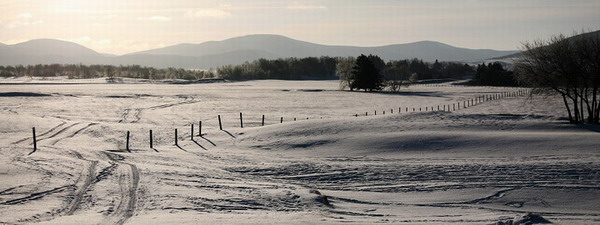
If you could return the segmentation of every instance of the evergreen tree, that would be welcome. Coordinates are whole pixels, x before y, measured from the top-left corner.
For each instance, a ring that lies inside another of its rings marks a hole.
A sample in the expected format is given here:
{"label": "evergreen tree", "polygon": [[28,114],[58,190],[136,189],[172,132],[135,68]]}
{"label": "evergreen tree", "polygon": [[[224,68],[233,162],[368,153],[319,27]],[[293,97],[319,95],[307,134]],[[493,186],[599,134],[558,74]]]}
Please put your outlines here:
{"label": "evergreen tree", "polygon": [[[381,90],[383,86],[383,80],[381,75],[379,71],[368,57],[363,54],[361,54],[357,59],[352,71],[352,81],[350,84],[350,90],[358,89],[362,89],[366,91],[370,91]],[[374,57],[373,55],[369,57]]]}
{"label": "evergreen tree", "polygon": [[439,63],[437,59],[436,59],[433,65],[431,66],[431,70],[430,70],[432,78],[435,79],[440,79],[442,75],[442,73],[443,67],[441,63]]}
{"label": "evergreen tree", "polygon": [[495,63],[490,63],[486,65],[485,63],[478,65],[476,74],[474,78],[474,83],[477,85],[500,86],[518,86],[514,78],[514,75],[512,71],[505,70],[502,65],[498,62],[493,62]]}

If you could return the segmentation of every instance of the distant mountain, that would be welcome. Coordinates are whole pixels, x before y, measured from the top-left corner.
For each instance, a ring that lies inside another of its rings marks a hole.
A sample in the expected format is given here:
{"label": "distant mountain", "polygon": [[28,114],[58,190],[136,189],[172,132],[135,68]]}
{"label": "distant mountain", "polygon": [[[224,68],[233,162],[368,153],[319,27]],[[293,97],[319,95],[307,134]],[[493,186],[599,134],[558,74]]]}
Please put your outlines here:
{"label": "distant mountain", "polygon": [[32,55],[54,55],[59,54],[65,56],[96,56],[100,55],[100,54],[90,49],[78,44],[66,41],[57,40],[51,39],[37,39],[9,46],[13,51],[17,51],[21,53],[26,53]]}
{"label": "distant mountain", "polygon": [[36,64],[63,63],[81,63],[90,64],[95,63],[99,64],[108,62],[106,57],[102,54],[78,44],[65,41],[50,39],[38,39],[12,45],[6,45],[0,46],[0,62],[4,65],[14,65],[23,64],[21,65]]}
{"label": "distant mountain", "polygon": [[240,50],[253,51],[262,51],[272,54],[272,58],[298,57],[321,56],[357,56],[361,54],[375,54],[386,60],[414,58],[418,58],[428,61],[434,61],[437,59],[443,61],[465,61],[480,60],[514,53],[517,51],[501,51],[482,49],[473,49],[459,48],[437,42],[429,41],[424,41],[406,44],[402,44],[373,47],[337,46],[322,45],[301,41],[278,35],[250,35],[219,41],[212,41],[199,44],[182,44],[156,49],[129,54],[173,55],[196,56],[217,55]]}
{"label": "distant mountain", "polygon": [[163,68],[173,67],[177,68],[200,69],[214,68],[219,66],[231,64],[241,64],[247,61],[251,61],[255,59],[264,58],[278,58],[268,52],[249,50],[238,50],[219,54],[200,56],[191,56],[168,54],[163,55],[145,54],[131,54],[115,57],[111,59],[113,65],[129,65],[133,64]]}
{"label": "distant mountain", "polygon": [[126,65],[135,64],[160,68],[172,67],[196,69],[211,68],[231,64],[239,64],[261,58],[271,59],[292,57],[329,56],[357,56],[361,54],[375,54],[386,60],[392,60],[418,58],[427,61],[476,61],[516,53],[516,51],[500,51],[485,49],[473,49],[459,48],[437,42],[429,41],[373,47],[337,46],[315,44],[278,35],[250,35],[218,41],[211,41],[198,44],[182,44],[156,49],[149,50],[118,56],[107,54],[102,54],[75,43],[57,40],[45,39],[34,40],[13,45],[0,45],[0,65],[67,63]]}

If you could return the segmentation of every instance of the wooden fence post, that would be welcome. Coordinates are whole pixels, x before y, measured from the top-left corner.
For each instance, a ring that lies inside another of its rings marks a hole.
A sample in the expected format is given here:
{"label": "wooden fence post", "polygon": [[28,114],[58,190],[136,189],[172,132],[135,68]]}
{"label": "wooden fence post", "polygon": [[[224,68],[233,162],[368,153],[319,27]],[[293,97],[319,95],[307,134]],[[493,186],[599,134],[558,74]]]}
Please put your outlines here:
{"label": "wooden fence post", "polygon": [[262,115],[262,119],[261,126],[264,126],[265,122],[265,115]]}
{"label": "wooden fence post", "polygon": [[126,150],[129,152],[131,152],[129,148],[129,145],[130,133],[131,132],[127,131],[126,142]]}
{"label": "wooden fence post", "polygon": [[192,122],[191,126],[191,130],[190,137],[193,142],[194,138],[193,140],[194,134],[194,125]]}
{"label": "wooden fence post", "polygon": [[153,134],[152,132],[154,131],[150,130],[149,131],[149,144],[151,149],[153,149]]}
{"label": "wooden fence post", "polygon": [[177,138],[178,134],[177,136],[177,128],[175,128],[175,145],[179,146],[180,145],[176,142],[178,141]]}
{"label": "wooden fence post", "polygon": [[199,135],[198,136],[202,137],[202,121],[199,121],[199,129],[198,127]]}
{"label": "wooden fence post", "polygon": [[240,112],[240,127],[243,128],[243,119],[242,112]]}
{"label": "wooden fence post", "polygon": [[221,117],[222,116],[218,115],[218,119],[220,130],[223,130],[222,127]]}
{"label": "wooden fence post", "polygon": [[37,143],[36,136],[35,127],[32,128],[33,140],[33,151],[34,153],[37,149]]}
{"label": "wooden fence post", "polygon": [[283,117],[280,118],[280,123],[283,123]]}
{"label": "wooden fence post", "polygon": [[175,145],[178,146],[178,131],[179,130],[175,129],[175,135],[174,142],[175,140]]}

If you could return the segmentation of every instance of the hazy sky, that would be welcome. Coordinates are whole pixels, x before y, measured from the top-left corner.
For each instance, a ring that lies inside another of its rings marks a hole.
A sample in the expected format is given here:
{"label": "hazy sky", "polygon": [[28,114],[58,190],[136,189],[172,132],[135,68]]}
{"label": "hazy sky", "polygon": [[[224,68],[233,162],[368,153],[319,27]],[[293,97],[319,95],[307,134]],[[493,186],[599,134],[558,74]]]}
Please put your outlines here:
{"label": "hazy sky", "polygon": [[103,53],[121,54],[182,43],[199,43],[212,40],[219,40],[250,34],[279,34],[293,38],[322,44],[341,45],[374,46],[429,40],[438,41],[459,47],[510,50],[519,48],[521,42],[560,33],[570,34],[575,30],[600,30],[600,0],[355,0],[315,0],[295,1],[273,0],[224,0],[220,1],[198,0],[0,0],[0,42],[10,44],[41,38],[51,38],[73,41]]}

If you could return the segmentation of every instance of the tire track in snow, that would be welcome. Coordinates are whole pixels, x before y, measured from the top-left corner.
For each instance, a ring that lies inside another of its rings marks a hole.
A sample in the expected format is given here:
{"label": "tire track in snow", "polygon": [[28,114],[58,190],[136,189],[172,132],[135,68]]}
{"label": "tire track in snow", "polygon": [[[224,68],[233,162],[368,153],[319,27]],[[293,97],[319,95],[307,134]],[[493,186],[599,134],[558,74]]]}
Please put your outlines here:
{"label": "tire track in snow", "polygon": [[97,125],[99,123],[90,123],[83,127],[77,130],[71,134],[63,138],[58,139],[52,142],[51,141],[51,145],[55,145],[59,142],[65,139],[72,138],[76,135],[89,128],[90,127]]}
{"label": "tire track in snow", "polygon": [[27,196],[10,200],[0,203],[0,205],[12,205],[19,204],[34,200],[40,199],[46,196],[64,191],[69,189],[74,188],[74,185],[66,185],[64,186],[63,186],[44,191],[32,193]]}
{"label": "tire track in snow", "polygon": [[82,155],[77,152],[73,151],[77,158],[90,162],[85,173],[85,180],[81,187],[79,188],[75,194],[75,196],[68,209],[65,214],[68,215],[73,215],[73,214],[81,203],[83,196],[94,182],[96,180],[95,171],[98,161],[94,161],[85,159]]}
{"label": "tire track in snow", "polygon": [[194,97],[186,96],[184,100],[180,102],[164,104],[149,107],[143,108],[129,108],[125,109],[118,123],[136,123],[141,119],[141,115],[143,111],[144,110],[148,110],[163,109],[178,106],[187,104],[191,104],[199,102],[199,100],[195,100]]}
{"label": "tire track in snow", "polygon": [[[119,123],[123,123],[129,121],[131,122],[129,123],[137,123],[140,119],[142,108],[134,108],[132,109],[125,109],[121,117],[121,120],[119,120]],[[128,117],[133,117],[132,119]],[[133,113],[130,112],[133,111]]]}
{"label": "tire track in snow", "polygon": [[52,138],[56,137],[57,135],[61,134],[67,130],[75,126],[80,124],[82,122],[79,122],[75,123],[63,128],[62,129],[47,137],[44,137],[37,140],[38,142]]}
{"label": "tire track in snow", "polygon": [[119,182],[119,186],[121,191],[121,196],[120,201],[114,213],[112,213],[113,218],[107,218],[100,224],[117,224],[121,225],[125,223],[128,219],[132,217],[136,209],[137,197],[137,191],[139,183],[139,171],[137,167],[133,164],[122,162],[125,158],[122,156],[117,154],[104,151],[103,153],[112,161],[120,165],[127,165],[129,168],[129,170],[121,170]]}
{"label": "tire track in snow", "polygon": [[[64,121],[63,120],[60,124],[51,128],[45,132],[38,135],[38,137],[42,137],[55,130],[59,128],[65,124],[67,123]],[[18,144],[28,140],[32,139],[31,137],[27,137],[12,143],[13,144]]]}

